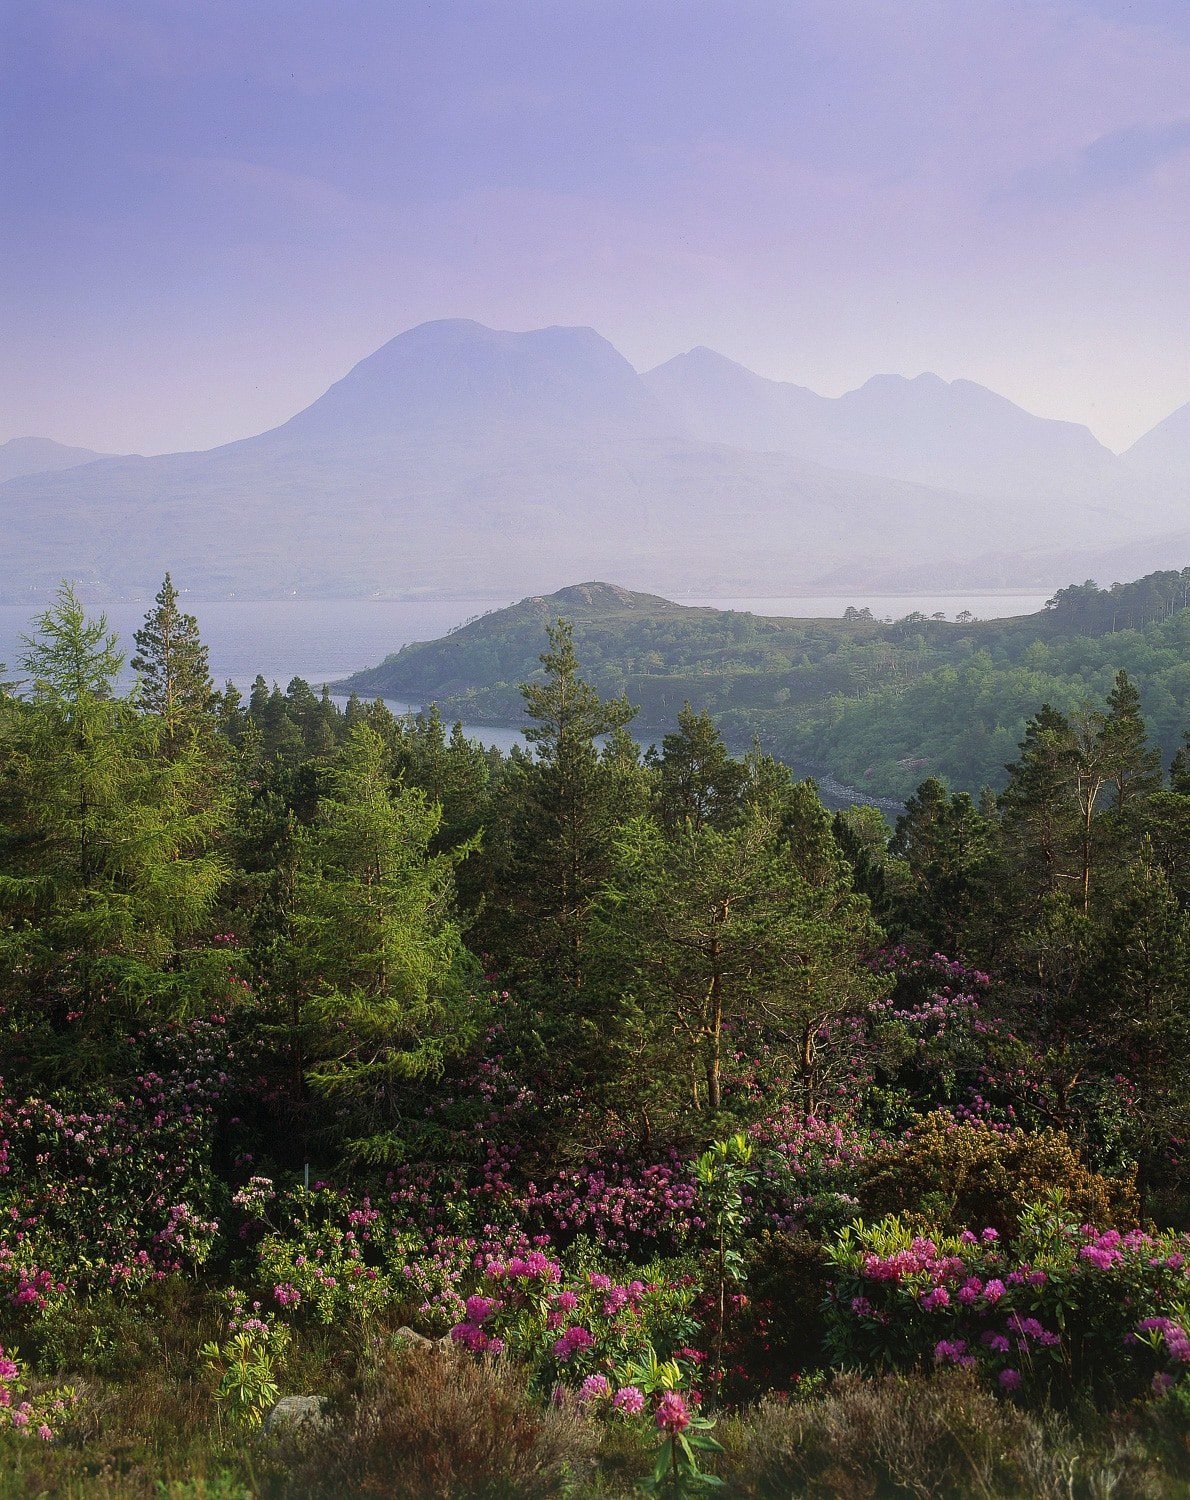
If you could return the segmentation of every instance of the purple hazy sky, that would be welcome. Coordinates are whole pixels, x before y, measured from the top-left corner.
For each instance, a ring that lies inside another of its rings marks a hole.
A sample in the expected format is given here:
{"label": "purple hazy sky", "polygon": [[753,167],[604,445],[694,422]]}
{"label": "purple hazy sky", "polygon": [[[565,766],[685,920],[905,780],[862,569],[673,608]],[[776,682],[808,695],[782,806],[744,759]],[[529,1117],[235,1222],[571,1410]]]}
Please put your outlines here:
{"label": "purple hazy sky", "polygon": [[975,378],[1042,414],[1082,421],[1117,449],[1190,398],[1190,5],[1184,0],[453,0],[9,0],[0,19],[0,364],[0,439],[33,433],[108,450],[152,452],[213,445],[281,422],[389,337],[425,319],[461,315],[506,328],[589,323],[642,369],[701,342],[765,373],[835,395],[882,371]]}

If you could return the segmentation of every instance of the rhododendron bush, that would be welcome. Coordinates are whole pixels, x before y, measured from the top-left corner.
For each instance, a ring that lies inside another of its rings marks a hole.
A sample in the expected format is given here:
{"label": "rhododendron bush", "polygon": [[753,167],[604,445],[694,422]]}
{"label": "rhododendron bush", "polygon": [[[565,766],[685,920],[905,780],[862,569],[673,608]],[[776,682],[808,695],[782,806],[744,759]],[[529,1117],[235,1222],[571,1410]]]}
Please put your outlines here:
{"label": "rhododendron bush", "polygon": [[867,1227],[861,1223],[841,1229],[828,1252],[832,1283],[828,1303],[828,1347],[833,1363],[877,1370],[953,1366],[975,1370],[999,1389],[1038,1398],[1065,1399],[1081,1385],[1106,1398],[1125,1399],[1151,1390],[1161,1394],[1190,1369],[1190,1338],[1186,1331],[1190,1284],[1190,1236],[1097,1230],[1064,1214],[1059,1193],[1024,1214],[1018,1234],[1006,1243],[993,1227],[946,1237],[918,1232],[894,1216]]}
{"label": "rhododendron bush", "polygon": [[[157,1027],[131,1039],[129,1051],[146,1066],[120,1086],[46,1095],[15,1092],[12,1079],[0,1097],[0,1283],[11,1307],[26,1312],[42,1311],[55,1296],[77,1291],[135,1287],[175,1272],[192,1272],[207,1262],[215,1245],[227,1191],[213,1167],[215,1133],[234,1107],[245,1108],[244,1065],[222,1017],[177,1027]],[[243,1047],[249,1058],[259,1050],[258,1044]]]}
{"label": "rhododendron bush", "polygon": [[8,1428],[23,1437],[49,1442],[61,1437],[65,1428],[77,1414],[82,1403],[74,1387],[60,1386],[29,1393],[26,1375],[14,1351],[0,1346],[0,1431]]}
{"label": "rhododendron bush", "polygon": [[[688,1347],[698,1328],[690,1315],[691,1287],[635,1278],[622,1282],[595,1270],[578,1277],[565,1275],[561,1263],[538,1248],[525,1254],[485,1260],[480,1290],[466,1300],[463,1318],[450,1331],[455,1344],[476,1354],[505,1352],[530,1366],[546,1389],[569,1388],[587,1402],[630,1388],[629,1375],[637,1361],[674,1358],[691,1370],[702,1356]],[[616,1410],[635,1405],[635,1394],[621,1394]]]}

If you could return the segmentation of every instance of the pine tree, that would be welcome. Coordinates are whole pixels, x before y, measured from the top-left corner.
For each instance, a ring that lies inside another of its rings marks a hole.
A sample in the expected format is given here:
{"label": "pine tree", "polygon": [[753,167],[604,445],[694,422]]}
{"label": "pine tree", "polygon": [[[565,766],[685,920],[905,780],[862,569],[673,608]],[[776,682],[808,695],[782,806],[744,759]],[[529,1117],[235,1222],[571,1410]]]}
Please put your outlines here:
{"label": "pine tree", "polygon": [[708,712],[694,714],[687,699],[678,716],[678,731],[664,735],[659,766],[660,776],[657,797],[658,813],[666,829],[675,830],[688,820],[696,832],[705,824],[722,828],[739,814],[741,793],[746,775],[744,764],[731,756]]}
{"label": "pine tree", "polygon": [[139,702],[145,711],[162,719],[166,752],[173,755],[182,739],[208,725],[213,692],[206,646],[201,641],[196,617],[178,610],[177,595],[168,572],[156,599],[156,608],[146,614],[144,624],[134,635],[137,651],[130,664],[140,675]]}
{"label": "pine tree", "polygon": [[[541,655],[546,681],[521,685],[526,711],[534,723],[524,732],[536,754],[513,751],[503,779],[487,859],[492,897],[483,931],[504,964],[574,986],[581,980],[583,934],[590,905],[609,870],[616,825],[625,815],[626,750],[617,737],[636,713],[624,697],[606,703],[580,675],[571,626],[561,619],[547,629],[549,650]],[[643,803],[647,783],[637,760],[638,791]],[[595,741],[606,734],[613,738],[603,756]]]}
{"label": "pine tree", "polygon": [[[870,920],[867,901],[853,892],[849,869],[835,851],[832,862],[803,867],[782,833],[780,816],[754,804],[725,831],[687,821],[669,838],[650,818],[636,818],[618,835],[614,873],[600,895],[595,934],[602,984],[609,993],[629,993],[652,1021],[656,1038],[673,1037],[685,1059],[685,1081],[692,1104],[714,1113],[722,1107],[722,1071],[727,1037],[749,1030],[764,1035],[767,1053],[785,1081],[794,1076],[805,1114],[813,1114],[830,1070],[848,1053],[832,1054],[832,1024],[874,997],[878,986],[864,960],[880,934]],[[820,806],[821,824],[829,840],[829,821]],[[652,1067],[665,1055],[653,1048]]]}
{"label": "pine tree", "polygon": [[1107,701],[1109,710],[1103,730],[1108,762],[1108,779],[1115,790],[1115,811],[1120,814],[1160,787],[1162,781],[1160,751],[1148,749],[1145,723],[1140,712],[1140,694],[1122,668],[1117,674]]}
{"label": "pine tree", "polygon": [[1074,876],[1074,854],[1078,841],[1078,822],[1072,791],[1076,770],[1077,747],[1070,720],[1045,702],[1038,714],[1028,721],[1019,760],[1006,766],[1010,780],[999,800],[1007,846],[1015,856],[1022,882],[1018,894],[1036,897],[1054,893]]}

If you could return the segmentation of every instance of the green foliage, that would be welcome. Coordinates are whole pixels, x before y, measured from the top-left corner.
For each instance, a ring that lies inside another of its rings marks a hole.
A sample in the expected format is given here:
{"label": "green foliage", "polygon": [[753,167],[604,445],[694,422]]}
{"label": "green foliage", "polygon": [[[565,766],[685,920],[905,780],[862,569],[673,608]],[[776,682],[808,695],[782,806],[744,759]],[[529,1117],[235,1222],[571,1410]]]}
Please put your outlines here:
{"label": "green foliage", "polygon": [[113,697],[113,681],[123,659],[103,620],[89,622],[71,588],[63,585],[56,606],[41,616],[24,660],[32,680],[32,700],[12,705],[0,749],[0,788],[5,814],[0,841],[0,950],[10,970],[32,975],[84,1014],[107,985],[132,1002],[146,972],[163,967],[198,933],[210,915],[227,876],[225,863],[210,845],[226,815],[226,803],[199,746],[184,744],[171,759],[159,755],[161,722],[138,715],[128,701]]}
{"label": "green foliage", "polygon": [[352,679],[363,689],[440,704],[473,722],[518,723],[521,706],[515,684],[534,677],[544,623],[560,611],[574,622],[575,640],[593,685],[605,698],[625,695],[640,706],[640,733],[673,733],[677,706],[687,701],[694,715],[710,713],[730,744],[744,746],[759,732],[766,745],[795,763],[827,766],[838,779],[875,795],[904,799],[927,773],[974,795],[986,784],[999,791],[1027,720],[1044,701],[1068,716],[1086,702],[1106,699],[1121,669],[1139,692],[1157,744],[1167,759],[1179,745],[1188,710],[1190,634],[1185,571],[1158,574],[1104,591],[1084,584],[1059,592],[1043,612],[1014,620],[949,622],[910,617],[900,621],[770,619],[737,612],[684,607],[618,590],[570,590],[490,614],[438,641],[406,647],[381,667]]}
{"label": "green foliage", "polygon": [[693,1101],[716,1113],[722,1106],[721,1069],[725,1026],[761,1028],[779,1064],[793,1069],[811,1114],[832,1060],[821,1042],[831,1020],[875,995],[878,986],[860,960],[877,938],[865,901],[852,891],[849,869],[839,859],[820,809],[817,839],[796,819],[797,795],[783,805],[752,804],[725,830],[687,820],[668,840],[655,823],[641,817],[626,825],[618,841],[616,867],[601,899],[598,940],[610,982],[634,996],[658,1039],[649,1052],[651,1068],[663,1039],[677,1049],[669,1070],[686,1074]]}
{"label": "green foliage", "polygon": [[699,1157],[696,1175],[701,1209],[712,1240],[717,1316],[715,1335],[715,1356],[712,1372],[716,1394],[721,1390],[724,1376],[723,1354],[727,1320],[727,1285],[743,1280],[745,1272],[745,1260],[738,1247],[746,1222],[744,1210],[744,1189],[756,1183],[757,1175],[750,1167],[753,1151],[752,1144],[742,1132],[717,1143]]}
{"label": "green foliage", "polygon": [[992,1227],[1005,1236],[1014,1235],[1028,1207],[1058,1190],[1078,1221],[1126,1230],[1136,1227],[1137,1199],[1130,1180],[1109,1180],[1088,1170],[1063,1133],[992,1130],[985,1122],[957,1124],[949,1115],[934,1113],[919,1122],[896,1144],[874,1151],[864,1162],[857,1190],[861,1210],[868,1215],[908,1214],[921,1216],[942,1231],[955,1234],[965,1227]]}
{"label": "green foliage", "polygon": [[156,609],[146,615],[144,626],[134,634],[137,650],[130,664],[139,674],[138,696],[142,709],[161,720],[167,751],[172,754],[180,741],[210,725],[208,714],[214,692],[209,672],[207,648],[202,644],[196,618],[177,609],[178,595],[167,572],[162,588],[156,596]]}
{"label": "green foliage", "polygon": [[203,1346],[201,1353],[204,1366],[216,1382],[214,1396],[221,1410],[226,1409],[234,1420],[250,1427],[260,1427],[265,1414],[278,1400],[279,1388],[276,1382],[273,1356],[265,1343],[251,1332],[239,1331],[220,1344],[213,1341]]}
{"label": "green foliage", "polygon": [[644,1493],[684,1500],[709,1488],[722,1486],[723,1480],[698,1468],[697,1451],[723,1452],[721,1445],[707,1434],[715,1426],[714,1420],[691,1414],[686,1417],[686,1428],[667,1437],[658,1450],[653,1472],[638,1483]]}

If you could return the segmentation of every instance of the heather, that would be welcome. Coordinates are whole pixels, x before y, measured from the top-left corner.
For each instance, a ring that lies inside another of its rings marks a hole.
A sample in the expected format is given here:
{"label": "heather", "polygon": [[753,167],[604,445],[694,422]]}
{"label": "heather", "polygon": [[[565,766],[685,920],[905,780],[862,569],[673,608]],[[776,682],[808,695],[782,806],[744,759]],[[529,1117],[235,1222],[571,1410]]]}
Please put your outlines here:
{"label": "heather", "polygon": [[0,1391],[1,1494],[194,1495],[802,1495],[1181,1495],[1190,1482],[1190,1199],[1187,1195],[1190,787],[1184,751],[1160,764],[1127,675],[1073,716],[1038,704],[1000,794],[973,800],[927,779],[891,829],[873,808],[829,815],[814,789],[760,749],[733,757],[709,717],[692,711],[648,754],[628,734],[634,707],[587,684],[564,620],[549,628],[539,674],[524,686],[529,748],[505,758],[447,730],[435,712],[398,720],[380,703],[339,708],[301,682],[241,697],[208,681],[201,636],[167,583],[136,642],[143,687],[119,697],[120,644],[64,590],[28,645],[21,683],[0,697]]}

